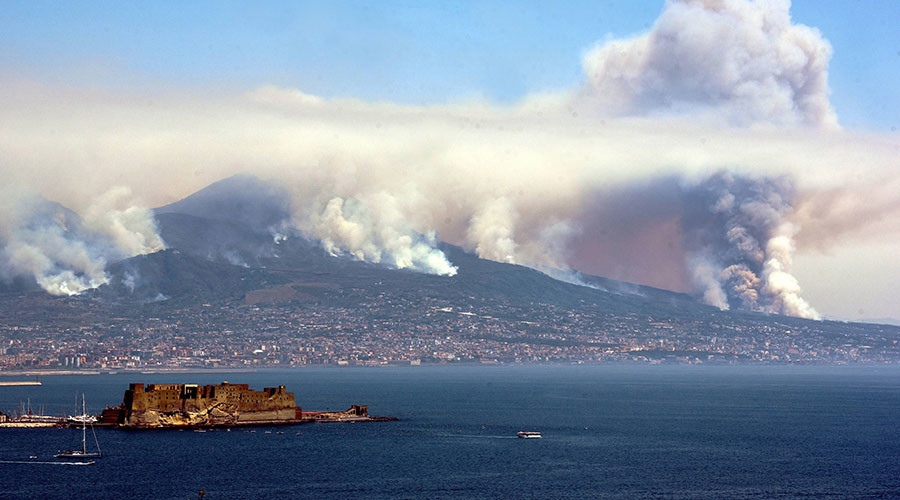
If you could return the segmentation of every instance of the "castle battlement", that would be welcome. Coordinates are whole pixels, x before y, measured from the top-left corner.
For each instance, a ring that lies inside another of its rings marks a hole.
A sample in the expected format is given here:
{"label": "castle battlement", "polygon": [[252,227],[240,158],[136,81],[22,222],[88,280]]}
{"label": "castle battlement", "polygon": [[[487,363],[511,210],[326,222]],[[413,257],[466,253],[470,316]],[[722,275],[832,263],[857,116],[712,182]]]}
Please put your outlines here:
{"label": "castle battlement", "polygon": [[179,384],[150,384],[132,383],[126,391],[118,420],[123,425],[154,425],[155,421],[184,420],[190,422],[205,422],[276,421],[300,418],[301,408],[296,405],[293,392],[286,392],[286,386],[268,387],[260,391],[250,389],[248,384],[232,384],[225,382],[215,385]]}

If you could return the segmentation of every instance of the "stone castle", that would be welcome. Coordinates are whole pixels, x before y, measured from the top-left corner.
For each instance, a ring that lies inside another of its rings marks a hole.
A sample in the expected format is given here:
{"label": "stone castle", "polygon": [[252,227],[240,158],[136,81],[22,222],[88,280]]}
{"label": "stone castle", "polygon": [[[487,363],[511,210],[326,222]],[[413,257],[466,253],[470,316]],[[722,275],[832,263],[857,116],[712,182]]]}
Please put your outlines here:
{"label": "stone castle", "polygon": [[103,423],[137,427],[154,427],[251,424],[256,423],[274,423],[298,420],[302,418],[301,408],[295,404],[294,394],[287,391],[284,385],[259,391],[251,390],[248,384],[231,384],[224,382],[217,385],[177,384],[148,384],[132,383],[126,391],[122,405],[104,411],[101,419]]}

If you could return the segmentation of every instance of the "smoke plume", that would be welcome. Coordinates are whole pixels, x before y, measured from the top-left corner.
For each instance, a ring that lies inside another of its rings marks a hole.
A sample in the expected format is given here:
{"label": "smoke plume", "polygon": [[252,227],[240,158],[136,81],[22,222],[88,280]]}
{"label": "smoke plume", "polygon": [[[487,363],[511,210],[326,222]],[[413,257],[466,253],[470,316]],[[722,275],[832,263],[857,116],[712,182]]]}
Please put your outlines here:
{"label": "smoke plume", "polygon": [[[104,264],[119,256],[151,251],[162,245],[145,213],[125,206],[125,194],[103,197],[113,184],[129,186],[143,199],[161,206],[242,171],[275,183],[290,193],[291,228],[273,228],[273,238],[299,229],[333,254],[388,266],[452,277],[457,270],[438,246],[438,237],[489,259],[567,272],[597,275],[686,292],[719,307],[817,317],[801,293],[797,271],[810,253],[847,248],[844,264],[855,269],[865,243],[895,245],[900,215],[900,135],[841,130],[828,101],[827,72],[831,49],[818,30],[792,23],[787,1],[670,0],[650,31],[627,39],[602,41],[583,56],[584,78],[562,92],[528,96],[508,107],[473,101],[441,105],[410,105],[313,96],[300,90],[266,85],[236,94],[194,93],[188,90],[114,92],[62,86],[0,76],[0,175],[85,214],[85,236],[51,217],[34,224],[34,205],[2,209],[3,280],[27,273],[55,293],[69,293],[104,281]],[[862,295],[865,279],[829,290],[814,282],[828,267],[804,274],[804,293],[817,292],[821,297]],[[868,279],[896,283],[896,277],[872,276]]]}
{"label": "smoke plume", "polygon": [[111,239],[113,247],[125,256],[141,255],[156,252],[164,249],[165,245],[158,233],[152,212],[148,209],[127,204],[132,197],[130,188],[120,186],[109,190],[98,198],[86,211],[83,218],[85,227]]}
{"label": "smoke plume", "polygon": [[109,279],[105,271],[106,262],[164,249],[163,242],[156,233],[155,223],[149,211],[133,207],[118,209],[130,194],[127,189],[115,188],[106,193],[88,208],[83,222],[78,215],[62,206],[45,200],[35,195],[8,188],[3,195],[4,202],[0,207],[0,281],[9,283],[18,278],[31,277],[39,286],[52,295],[74,295],[107,283]]}
{"label": "smoke plume", "polygon": [[396,269],[409,269],[436,275],[452,276],[457,273],[457,268],[451,264],[440,250],[436,249],[437,237],[433,230],[420,235],[408,227],[394,197],[386,193],[378,193],[363,201],[355,198],[345,199],[335,197],[328,201],[321,213],[309,214],[299,221],[301,228],[321,241],[324,248],[334,256],[346,254],[360,261],[385,264]]}
{"label": "smoke plume", "polygon": [[489,202],[485,207],[477,212],[471,219],[467,232],[467,239],[479,256],[486,259],[515,264],[517,245],[513,238],[517,215],[513,210],[510,202],[505,198],[499,198]]}
{"label": "smoke plume", "polygon": [[791,23],[788,0],[670,0],[660,17],[649,32],[634,38],[603,43],[584,55],[584,67],[589,87],[584,95],[600,112],[614,115],[708,113],[719,115],[732,123],[745,124],[758,122],[791,124],[800,123],[817,126],[836,126],[837,120],[828,100],[827,69],[831,53],[831,46],[816,29]]}
{"label": "smoke plume", "polygon": [[750,178],[727,173],[718,173],[686,190],[685,211],[682,221],[684,230],[687,265],[699,293],[707,303],[724,309],[735,308],[813,318],[818,318],[819,314],[800,297],[800,289],[797,279],[790,274],[794,248],[793,237],[795,233],[793,226],[787,219],[792,212],[793,186],[787,178]]}

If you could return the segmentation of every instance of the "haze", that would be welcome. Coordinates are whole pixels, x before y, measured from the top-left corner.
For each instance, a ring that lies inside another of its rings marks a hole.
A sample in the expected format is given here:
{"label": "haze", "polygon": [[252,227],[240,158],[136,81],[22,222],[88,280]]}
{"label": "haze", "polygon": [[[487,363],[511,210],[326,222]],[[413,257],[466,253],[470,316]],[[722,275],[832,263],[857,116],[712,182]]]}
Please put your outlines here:
{"label": "haze", "polygon": [[[900,169],[900,104],[893,91],[900,78],[900,15],[890,3],[862,4],[847,13],[837,3],[727,0],[606,3],[546,6],[499,3],[443,7],[388,2],[373,6],[280,5],[262,14],[237,5],[193,4],[178,11],[152,6],[9,4],[0,23],[0,172],[4,181],[0,218],[0,279],[33,276],[49,293],[68,294],[101,284],[106,261],[162,249],[148,208],[174,201],[224,177],[243,172],[280,183],[292,193],[290,224],[336,255],[453,278],[455,266],[436,246],[438,239],[458,244],[487,259],[524,264],[576,283],[581,272],[688,292],[713,305],[801,316],[856,319],[896,317],[900,286]],[[78,211],[96,241],[69,241],[30,226],[39,196]]]}

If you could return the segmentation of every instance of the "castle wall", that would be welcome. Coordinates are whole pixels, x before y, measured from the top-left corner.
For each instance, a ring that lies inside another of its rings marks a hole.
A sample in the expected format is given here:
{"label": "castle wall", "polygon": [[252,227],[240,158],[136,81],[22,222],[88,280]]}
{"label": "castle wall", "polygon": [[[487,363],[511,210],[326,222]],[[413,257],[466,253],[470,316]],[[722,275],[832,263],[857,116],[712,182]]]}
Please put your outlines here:
{"label": "castle wall", "polygon": [[238,422],[259,421],[269,421],[288,420],[296,418],[296,410],[293,408],[286,409],[245,412],[239,413]]}
{"label": "castle wall", "polygon": [[226,384],[200,386],[191,384],[150,384],[145,387],[141,384],[131,384],[124,397],[125,422],[134,425],[177,425],[192,425],[217,422],[270,421],[294,419],[300,412],[296,406],[293,393],[287,392],[285,386],[266,388],[262,391],[251,390],[247,384]]}

